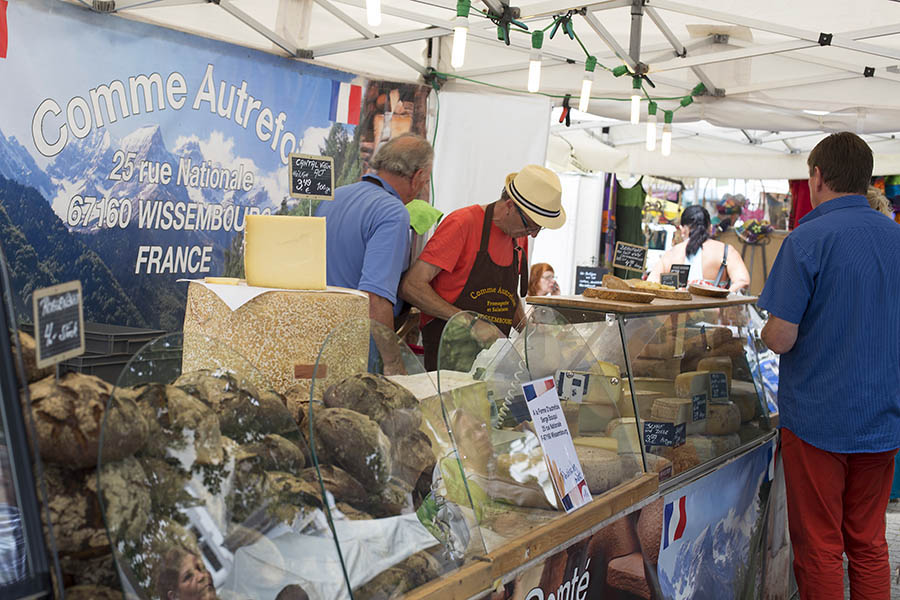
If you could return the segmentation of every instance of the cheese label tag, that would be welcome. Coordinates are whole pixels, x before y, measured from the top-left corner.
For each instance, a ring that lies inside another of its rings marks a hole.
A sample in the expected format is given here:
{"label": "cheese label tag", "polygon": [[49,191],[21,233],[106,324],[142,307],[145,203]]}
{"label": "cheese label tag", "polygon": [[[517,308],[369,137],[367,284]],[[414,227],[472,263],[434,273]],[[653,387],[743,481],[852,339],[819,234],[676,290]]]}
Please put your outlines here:
{"label": "cheese label tag", "polygon": [[677,447],[685,444],[686,440],[686,424],[683,423],[676,425],[670,422],[661,422],[643,421],[643,437],[645,446],[658,446]]}
{"label": "cheese label tag", "polygon": [[571,371],[562,370],[558,372],[557,385],[560,400],[565,400],[577,403],[582,403],[587,392],[590,379],[590,374],[586,373],[578,373]]}
{"label": "cheese label tag", "polygon": [[727,380],[727,375],[723,372],[710,372],[709,376],[710,382],[710,400],[713,402],[727,402],[729,398]]}
{"label": "cheese label tag", "polygon": [[707,395],[704,393],[703,393],[692,396],[692,421],[695,422],[707,419]]}

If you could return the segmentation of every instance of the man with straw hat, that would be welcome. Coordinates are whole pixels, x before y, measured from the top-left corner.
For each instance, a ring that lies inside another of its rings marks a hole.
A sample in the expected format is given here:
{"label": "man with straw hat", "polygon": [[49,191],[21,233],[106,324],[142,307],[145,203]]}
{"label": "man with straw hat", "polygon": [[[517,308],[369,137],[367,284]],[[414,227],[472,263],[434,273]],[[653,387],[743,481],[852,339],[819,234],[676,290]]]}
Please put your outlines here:
{"label": "man with straw hat", "polygon": [[506,335],[524,315],[520,297],[526,295],[528,278],[527,236],[536,236],[543,228],[558,229],[565,223],[566,215],[561,203],[561,184],[554,172],[537,165],[527,165],[518,172],[508,175],[499,200],[485,206],[474,205],[454,211],[443,220],[417,260],[402,279],[400,289],[401,296],[423,312],[423,340],[426,370],[437,369],[437,352],[442,331],[447,320],[460,311],[475,311],[491,321]]}

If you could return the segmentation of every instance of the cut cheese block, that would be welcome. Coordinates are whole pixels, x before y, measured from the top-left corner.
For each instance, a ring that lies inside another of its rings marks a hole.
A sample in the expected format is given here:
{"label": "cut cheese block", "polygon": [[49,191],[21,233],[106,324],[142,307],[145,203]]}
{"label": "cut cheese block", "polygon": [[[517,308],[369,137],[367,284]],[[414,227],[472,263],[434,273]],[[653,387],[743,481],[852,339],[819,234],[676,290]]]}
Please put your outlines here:
{"label": "cut cheese block", "polygon": [[691,398],[696,394],[706,393],[709,398],[709,371],[689,371],[678,375],[675,379],[675,392],[677,397],[686,398]]}
{"label": "cut cheese block", "polygon": [[650,588],[646,578],[643,555],[639,552],[614,559],[608,563],[607,578],[607,583],[610,587],[630,593],[637,597],[649,600],[651,597]]}
{"label": "cut cheese block", "polygon": [[639,452],[641,447],[639,441],[637,425],[634,417],[622,417],[624,418],[615,419],[610,422],[607,428],[607,436],[617,439],[618,447],[620,452]]}
{"label": "cut cheese block", "polygon": [[633,377],[633,383],[636,390],[658,392],[664,395],[673,396],[675,395],[674,379],[670,379],[647,377]]}
{"label": "cut cheese block", "polygon": [[231,277],[205,277],[204,282],[208,284],[231,285],[239,285],[247,283],[242,279]]}
{"label": "cut cheese block", "polygon": [[295,386],[300,386],[309,397],[310,379],[295,379],[295,365],[315,366],[322,345],[333,329],[349,320],[361,325],[356,328],[342,328],[340,335],[334,336],[327,359],[327,380],[316,384],[316,396],[320,397],[326,386],[357,373],[365,372],[369,348],[368,299],[363,294],[351,293],[272,291],[259,295],[232,312],[218,296],[203,285],[190,283],[185,311],[182,368],[184,373],[204,369],[217,369],[231,365],[236,354],[245,357],[258,371],[241,374],[261,389],[273,389],[281,394]]}
{"label": "cut cheese block", "polygon": [[581,436],[573,439],[573,444],[576,446],[586,446],[605,450],[618,453],[618,443],[616,439],[610,437],[598,436]]}
{"label": "cut cheese block", "polygon": [[730,402],[726,404],[709,404],[707,418],[706,433],[710,435],[723,435],[735,433],[739,432],[741,421],[741,416],[740,411],[734,403]]}
{"label": "cut cheese block", "polygon": [[244,264],[247,281],[250,286],[305,290],[324,290],[326,286],[326,227],[324,218],[275,215],[248,215],[246,219]]}
{"label": "cut cheese block", "polygon": [[731,400],[739,407],[741,414],[741,421],[746,422],[755,418],[759,412],[760,404],[755,386],[753,382],[739,381],[733,381],[731,395]]}
{"label": "cut cheese block", "polygon": [[658,422],[669,422],[677,425],[686,423],[686,434],[703,433],[706,431],[706,419],[693,420],[693,400],[686,398],[666,398],[662,397],[654,401],[651,411],[650,420]]}
{"label": "cut cheese block", "polygon": [[[657,398],[664,396],[660,392],[641,390],[636,390],[635,396],[640,418],[645,420],[649,420],[653,403]],[[630,391],[627,391],[618,405],[619,409],[619,416],[628,417],[634,417],[634,405]]]}
{"label": "cut cheese block", "polygon": [[[677,475],[686,471],[702,463],[693,444],[687,443],[677,447],[662,447],[656,446],[652,448],[652,453],[658,455],[671,461],[673,468],[673,474]],[[698,436],[688,436],[688,440]]]}
{"label": "cut cheese block", "polygon": [[622,462],[617,453],[591,446],[577,445],[575,450],[582,468],[583,473],[589,489],[592,494],[600,494],[618,485],[623,482]]}
{"label": "cut cheese block", "polygon": [[728,435],[689,435],[685,445],[693,448],[698,458],[702,462],[706,462],[711,460],[739,447],[741,443],[740,436],[736,433]]}
{"label": "cut cheese block", "polygon": [[599,287],[585,289],[582,293],[583,297],[608,300],[623,301],[647,304],[651,303],[655,297],[653,294],[626,290],[618,290]]}
{"label": "cut cheese block", "polygon": [[643,358],[637,358],[632,361],[632,369],[634,377],[640,377],[659,378],[673,380],[681,371],[681,359],[677,358],[665,359]]}
{"label": "cut cheese block", "polygon": [[621,416],[616,404],[581,404],[580,409],[578,423],[578,430],[582,433],[604,433],[610,421]]}
{"label": "cut cheese block", "polygon": [[729,356],[715,356],[701,359],[697,364],[697,371],[724,372],[727,378],[729,392],[732,385],[733,365],[732,360]]}

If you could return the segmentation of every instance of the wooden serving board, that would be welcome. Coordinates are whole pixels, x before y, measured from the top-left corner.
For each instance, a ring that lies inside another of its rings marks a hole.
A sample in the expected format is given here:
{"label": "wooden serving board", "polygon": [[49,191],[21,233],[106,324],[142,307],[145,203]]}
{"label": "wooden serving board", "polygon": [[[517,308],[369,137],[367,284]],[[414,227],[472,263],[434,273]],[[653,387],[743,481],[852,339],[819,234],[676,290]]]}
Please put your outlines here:
{"label": "wooden serving board", "polygon": [[584,297],[589,298],[624,301],[637,303],[648,304],[652,302],[656,296],[651,293],[639,292],[627,290],[613,289],[601,287],[597,288],[588,288],[582,293]]}
{"label": "wooden serving board", "polygon": [[691,293],[686,290],[669,290],[655,289],[646,291],[651,292],[656,296],[660,298],[675,300],[691,300],[692,298]]}
{"label": "wooden serving board", "polygon": [[730,292],[727,289],[715,288],[711,286],[702,286],[694,284],[689,284],[688,289],[690,293],[698,295],[719,298],[727,298]]}

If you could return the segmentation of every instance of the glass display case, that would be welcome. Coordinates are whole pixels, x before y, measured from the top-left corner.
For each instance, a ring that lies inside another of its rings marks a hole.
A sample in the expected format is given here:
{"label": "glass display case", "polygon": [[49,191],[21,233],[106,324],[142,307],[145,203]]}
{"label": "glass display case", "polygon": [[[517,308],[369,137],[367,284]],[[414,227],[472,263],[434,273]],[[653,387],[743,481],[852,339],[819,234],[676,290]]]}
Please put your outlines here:
{"label": "glass display case", "polygon": [[[761,342],[751,319],[752,297],[731,296],[724,299],[694,297],[692,301],[655,300],[650,304],[607,301],[578,297],[533,298],[528,301],[550,303],[580,331],[596,355],[619,355],[626,375],[622,399],[619,405],[620,423],[633,443],[640,446],[647,470],[659,470],[662,486],[667,487],[698,474],[728,457],[770,437],[777,418],[777,409],[764,388],[758,367]],[[661,460],[669,461],[664,469],[652,469]]]}

